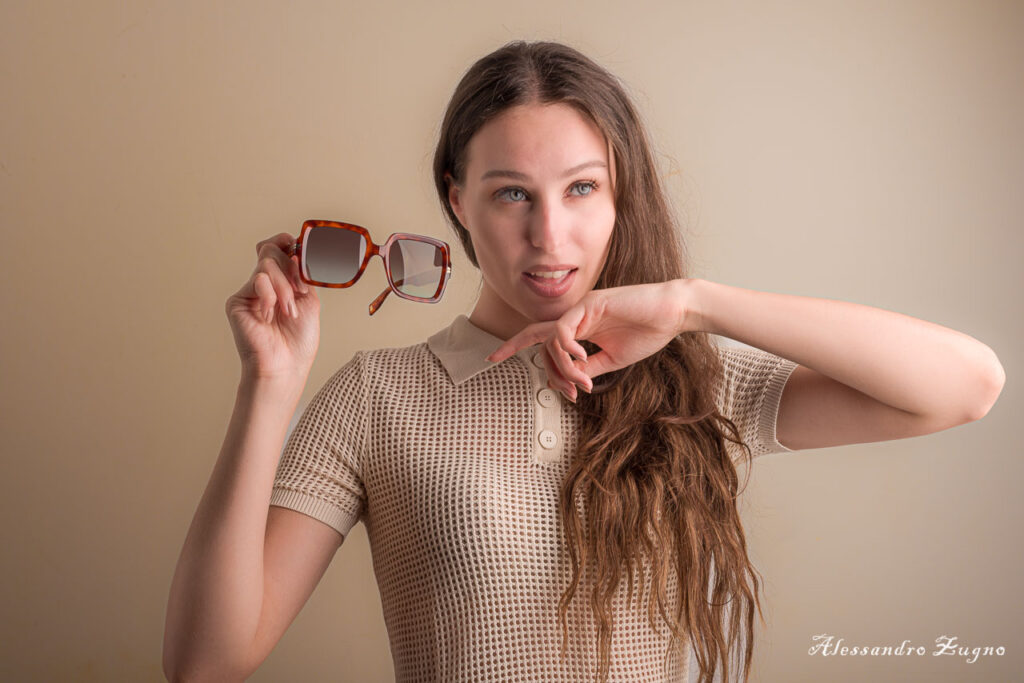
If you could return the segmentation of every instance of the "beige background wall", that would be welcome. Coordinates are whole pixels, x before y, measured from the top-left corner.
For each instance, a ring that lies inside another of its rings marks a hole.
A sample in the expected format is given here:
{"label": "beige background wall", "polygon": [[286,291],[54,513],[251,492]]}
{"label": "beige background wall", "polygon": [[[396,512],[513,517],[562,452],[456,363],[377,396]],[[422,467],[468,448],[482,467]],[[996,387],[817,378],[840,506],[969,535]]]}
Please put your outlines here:
{"label": "beige background wall", "polygon": [[[0,207],[3,236],[0,420],[3,454],[0,680],[158,681],[166,596],[182,542],[224,436],[240,369],[223,304],[252,272],[256,241],[315,217],[356,221],[381,236],[404,229],[451,239],[432,191],[429,164],[444,104],[470,62],[513,38],[556,39],[574,44],[624,79],[649,122],[694,258],[692,275],[755,289],[854,301],[930,320],[968,333],[996,349],[1009,378],[999,402],[982,421],[926,437],[770,456],[758,462],[743,505],[753,558],[766,580],[768,629],[759,632],[753,681],[1004,681],[1024,668],[1020,583],[1023,455],[1012,430],[1020,425],[1022,220],[1024,213],[1024,5],[1018,2],[725,3],[517,2],[460,1],[437,3],[299,2],[5,2],[0,5]],[[253,681],[391,681],[392,667],[364,527],[353,530],[311,600]],[[379,262],[353,290],[323,292],[321,348],[303,402],[358,348],[414,344],[472,307],[478,278],[457,248],[455,282],[440,305],[418,305],[393,298],[371,319],[365,309],[385,280]],[[852,645],[927,645],[929,655],[915,658],[810,657],[811,636],[826,631]],[[1008,654],[974,662],[930,654],[942,634],[969,646],[1002,645]]]}

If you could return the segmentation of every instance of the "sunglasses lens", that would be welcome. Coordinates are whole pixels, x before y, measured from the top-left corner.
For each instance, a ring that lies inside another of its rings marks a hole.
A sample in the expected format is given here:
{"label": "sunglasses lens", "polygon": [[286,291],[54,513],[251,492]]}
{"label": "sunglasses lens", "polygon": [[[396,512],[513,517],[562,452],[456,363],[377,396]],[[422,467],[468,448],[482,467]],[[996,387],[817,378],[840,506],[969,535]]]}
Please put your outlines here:
{"label": "sunglasses lens", "polygon": [[437,294],[444,271],[444,260],[442,250],[435,245],[422,241],[399,239],[392,244],[389,254],[389,262],[392,280],[396,288],[404,294],[422,298],[432,298]]}
{"label": "sunglasses lens", "polygon": [[350,282],[354,279],[365,256],[367,248],[367,242],[360,233],[351,230],[334,227],[319,226],[311,228],[306,238],[305,255],[305,268],[310,279],[329,284],[342,284]]}

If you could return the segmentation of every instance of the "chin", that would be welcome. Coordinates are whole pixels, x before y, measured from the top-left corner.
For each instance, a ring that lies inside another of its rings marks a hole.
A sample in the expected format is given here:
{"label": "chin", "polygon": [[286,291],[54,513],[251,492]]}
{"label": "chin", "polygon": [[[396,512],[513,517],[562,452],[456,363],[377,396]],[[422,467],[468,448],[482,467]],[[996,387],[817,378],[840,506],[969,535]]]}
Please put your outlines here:
{"label": "chin", "polygon": [[520,311],[524,316],[536,322],[547,322],[557,320],[578,302],[578,299],[571,299],[568,296],[562,297],[558,300],[545,303],[535,304]]}

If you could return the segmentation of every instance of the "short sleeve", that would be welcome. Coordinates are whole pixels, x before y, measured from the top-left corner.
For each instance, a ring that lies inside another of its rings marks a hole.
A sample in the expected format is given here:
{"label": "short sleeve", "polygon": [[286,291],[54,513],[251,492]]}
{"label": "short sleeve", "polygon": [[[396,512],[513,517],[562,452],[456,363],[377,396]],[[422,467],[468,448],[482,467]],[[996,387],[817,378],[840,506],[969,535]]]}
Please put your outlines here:
{"label": "short sleeve", "polygon": [[[785,385],[797,364],[789,360],[756,348],[723,345],[718,347],[723,366],[723,374],[715,389],[715,401],[721,413],[735,423],[742,439],[749,447],[754,458],[767,454],[792,451],[778,442],[776,432],[778,408]],[[727,450],[731,451],[734,462],[743,457],[743,449],[738,445],[726,440]]]}
{"label": "short sleeve", "polygon": [[359,520],[365,508],[366,495],[361,472],[366,445],[367,419],[363,352],[359,351],[331,377],[310,401],[285,443],[276,473],[269,504],[296,510],[325,523],[345,536]]}

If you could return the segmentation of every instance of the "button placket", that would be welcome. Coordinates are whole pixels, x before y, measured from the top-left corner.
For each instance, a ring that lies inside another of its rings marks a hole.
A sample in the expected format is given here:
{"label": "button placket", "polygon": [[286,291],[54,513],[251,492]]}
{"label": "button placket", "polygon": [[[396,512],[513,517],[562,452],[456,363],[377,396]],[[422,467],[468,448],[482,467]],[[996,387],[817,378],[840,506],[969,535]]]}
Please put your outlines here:
{"label": "button placket", "polygon": [[543,358],[540,351],[533,348],[524,350],[524,360],[529,371],[534,399],[532,403],[534,414],[534,429],[533,450],[536,461],[543,463],[553,463],[561,460],[563,448],[561,434],[561,400],[556,392],[547,387],[547,379]]}

